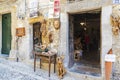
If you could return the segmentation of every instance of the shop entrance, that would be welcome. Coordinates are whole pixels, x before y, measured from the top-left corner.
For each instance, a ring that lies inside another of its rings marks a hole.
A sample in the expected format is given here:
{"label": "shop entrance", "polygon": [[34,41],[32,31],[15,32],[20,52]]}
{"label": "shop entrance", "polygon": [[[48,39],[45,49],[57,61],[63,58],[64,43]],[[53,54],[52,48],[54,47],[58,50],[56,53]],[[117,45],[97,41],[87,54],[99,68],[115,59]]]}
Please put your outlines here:
{"label": "shop entrance", "polygon": [[34,23],[33,26],[33,49],[35,49],[35,44],[36,46],[41,44],[41,32],[40,31],[41,25],[38,21],[38,23]]}
{"label": "shop entrance", "polygon": [[100,67],[100,41],[101,43],[100,34],[100,21],[101,11],[99,10],[93,10],[95,11],[91,11],[80,13],[74,14],[70,14],[69,17],[70,26],[69,31],[69,41],[70,45],[69,46],[70,60],[69,65],[72,67],[71,71],[81,73],[87,74],[91,74],[96,76],[100,75],[101,72],[99,71],[101,70]]}

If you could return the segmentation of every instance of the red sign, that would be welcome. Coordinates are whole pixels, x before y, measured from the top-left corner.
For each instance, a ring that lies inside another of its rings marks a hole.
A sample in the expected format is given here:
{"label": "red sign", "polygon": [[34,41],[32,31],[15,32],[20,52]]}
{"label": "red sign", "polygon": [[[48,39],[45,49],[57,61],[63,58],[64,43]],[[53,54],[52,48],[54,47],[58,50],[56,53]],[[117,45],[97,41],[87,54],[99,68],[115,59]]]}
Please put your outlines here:
{"label": "red sign", "polygon": [[54,15],[55,17],[59,17],[60,9],[60,0],[54,0]]}

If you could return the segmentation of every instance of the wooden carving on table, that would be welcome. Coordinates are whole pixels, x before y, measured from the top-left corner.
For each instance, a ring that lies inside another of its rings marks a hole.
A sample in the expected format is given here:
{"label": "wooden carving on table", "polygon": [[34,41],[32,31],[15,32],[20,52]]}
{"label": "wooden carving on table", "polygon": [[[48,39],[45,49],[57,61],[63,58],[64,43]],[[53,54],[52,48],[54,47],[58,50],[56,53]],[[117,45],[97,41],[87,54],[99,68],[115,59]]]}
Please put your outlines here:
{"label": "wooden carving on table", "polygon": [[66,73],[66,71],[64,67],[63,61],[64,57],[62,56],[58,57],[57,58],[57,73],[60,79],[62,79],[64,74]]}
{"label": "wooden carving on table", "polygon": [[16,28],[16,36],[20,37],[25,36],[25,27],[21,27],[23,28]]}

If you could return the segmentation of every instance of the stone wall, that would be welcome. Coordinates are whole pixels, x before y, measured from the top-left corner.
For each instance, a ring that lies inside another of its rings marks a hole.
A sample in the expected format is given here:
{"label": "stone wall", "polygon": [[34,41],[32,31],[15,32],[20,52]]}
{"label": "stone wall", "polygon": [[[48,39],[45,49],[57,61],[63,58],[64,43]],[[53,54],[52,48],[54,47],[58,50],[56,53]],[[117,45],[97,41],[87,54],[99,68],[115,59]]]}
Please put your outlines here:
{"label": "stone wall", "polygon": [[[0,54],[1,54],[1,49],[2,49],[2,14],[11,13],[11,15],[14,15],[14,11],[13,10],[14,7],[13,7],[14,6],[13,3],[10,2],[9,3],[5,3],[0,5]],[[14,23],[11,24],[11,27],[12,29],[11,28],[12,36],[14,35],[14,27],[15,27]],[[14,48],[13,46],[14,46],[13,38],[11,42],[12,44],[11,44],[13,49]],[[13,20],[15,20],[15,19],[13,19],[13,17],[15,18],[15,16],[13,16],[11,18],[13,22],[14,22]],[[14,38],[14,37],[13,37]]]}
{"label": "stone wall", "polygon": [[94,0],[88,0],[90,1],[86,0],[84,0],[80,1],[71,3],[69,3],[65,6],[68,6],[66,8],[67,12],[72,13],[77,13],[79,10],[79,12],[89,10],[93,9],[91,10],[101,8],[101,6],[106,6],[112,4],[112,1],[110,0],[96,0],[98,1]]}
{"label": "stone wall", "polygon": [[[112,78],[111,80],[120,80],[120,32],[119,35],[115,35],[117,36],[113,35],[113,44],[112,42],[113,46],[112,44],[113,48],[112,46],[113,50],[113,54],[117,55],[116,56],[116,60],[114,64],[113,62],[113,69],[112,73],[113,71]],[[114,4],[113,9],[113,13],[114,13],[119,16],[120,16],[120,6],[115,6]]]}

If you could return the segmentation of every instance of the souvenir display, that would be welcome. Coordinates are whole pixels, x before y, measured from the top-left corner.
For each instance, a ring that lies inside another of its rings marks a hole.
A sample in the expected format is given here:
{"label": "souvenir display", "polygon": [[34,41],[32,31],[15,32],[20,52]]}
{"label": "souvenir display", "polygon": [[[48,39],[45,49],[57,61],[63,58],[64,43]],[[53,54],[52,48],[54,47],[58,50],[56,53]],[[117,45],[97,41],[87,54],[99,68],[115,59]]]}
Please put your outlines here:
{"label": "souvenir display", "polygon": [[35,46],[35,51],[40,52],[48,52],[49,51],[47,47],[47,45],[43,45],[39,46]]}
{"label": "souvenir display", "polygon": [[54,27],[57,31],[60,27],[60,23],[59,19],[55,19],[54,22]]}
{"label": "souvenir display", "polygon": [[59,56],[61,57],[57,57],[57,73],[60,79],[62,79],[66,72],[66,70],[65,70],[63,62],[64,56]]}

